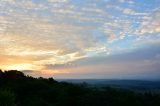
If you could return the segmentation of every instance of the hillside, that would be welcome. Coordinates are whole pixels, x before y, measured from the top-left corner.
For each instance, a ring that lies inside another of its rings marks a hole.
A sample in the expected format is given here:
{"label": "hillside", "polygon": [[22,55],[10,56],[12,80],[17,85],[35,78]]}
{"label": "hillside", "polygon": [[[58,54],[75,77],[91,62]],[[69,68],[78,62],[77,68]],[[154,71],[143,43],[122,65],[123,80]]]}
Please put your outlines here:
{"label": "hillside", "polygon": [[105,87],[102,88],[90,87],[85,83],[79,84],[75,84],[64,82],[58,82],[51,78],[46,79],[42,78],[35,78],[28,76],[25,75],[21,72],[14,70],[10,70],[12,71],[6,71],[4,72],[0,71],[0,106],[160,106],[160,94],[152,94],[151,92],[139,93],[133,92],[128,90],[115,88]]}

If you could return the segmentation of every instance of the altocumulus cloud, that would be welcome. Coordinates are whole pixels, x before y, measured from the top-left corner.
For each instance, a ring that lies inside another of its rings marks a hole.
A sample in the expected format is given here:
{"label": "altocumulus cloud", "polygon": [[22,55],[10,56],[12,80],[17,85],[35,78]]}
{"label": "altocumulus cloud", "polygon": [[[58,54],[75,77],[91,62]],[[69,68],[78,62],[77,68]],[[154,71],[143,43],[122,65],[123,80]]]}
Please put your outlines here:
{"label": "altocumulus cloud", "polygon": [[[95,64],[99,65],[96,59],[103,61],[102,57],[107,57],[106,60],[110,57],[113,62],[110,67],[115,65],[118,67],[125,67],[125,65],[121,65],[119,61],[124,59],[119,59],[119,57],[124,56],[118,54],[123,54],[136,51],[145,48],[146,46],[150,47],[153,43],[156,39],[156,45],[159,45],[160,40],[159,29],[159,19],[160,13],[159,7],[160,1],[158,0],[147,1],[121,0],[114,1],[110,0],[64,0],[0,0],[0,57],[3,62],[0,62],[2,67],[15,64],[31,64],[35,69],[40,71],[40,73],[44,74],[43,71],[47,69],[56,73],[58,73],[57,69],[62,71],[60,72],[65,72],[64,69],[68,69],[68,65],[72,71],[66,71],[67,72],[72,72],[74,67],[78,67],[82,59],[84,62],[92,61],[94,62],[88,62],[92,65]],[[97,73],[103,66],[105,71],[105,65],[102,61],[102,67],[96,68],[94,70],[92,67],[88,68],[88,74],[93,69],[93,73]],[[114,61],[113,55],[118,55],[117,60]],[[126,56],[130,57],[134,56],[134,54]],[[112,70],[119,70],[118,69],[109,69]],[[76,72],[84,72],[79,70]],[[150,53],[153,50],[150,48]],[[48,72],[49,75],[53,73]],[[86,65],[82,64],[82,67]],[[138,60],[143,61],[144,59]],[[139,56],[144,56],[139,54]],[[148,57],[151,55],[147,55]]]}

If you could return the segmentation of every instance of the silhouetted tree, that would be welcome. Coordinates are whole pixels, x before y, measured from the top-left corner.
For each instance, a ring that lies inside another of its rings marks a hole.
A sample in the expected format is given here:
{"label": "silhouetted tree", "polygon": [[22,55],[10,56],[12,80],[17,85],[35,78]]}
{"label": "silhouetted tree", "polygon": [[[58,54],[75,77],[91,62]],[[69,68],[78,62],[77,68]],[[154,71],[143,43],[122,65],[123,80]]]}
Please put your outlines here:
{"label": "silhouetted tree", "polygon": [[0,90],[0,106],[16,106],[15,101],[15,97],[13,93],[9,91],[5,90]]}
{"label": "silhouetted tree", "polygon": [[133,92],[128,90],[117,89],[108,87],[99,88],[91,87],[87,84],[86,83],[78,84],[74,84],[63,82],[58,82],[51,78],[46,79],[41,77],[39,78],[35,78],[27,76],[26,76],[21,72],[14,70],[10,70],[12,71],[6,71],[4,72],[0,71],[1,74],[0,79],[0,106],[160,106],[160,94],[153,94],[152,92],[142,93]]}
{"label": "silhouetted tree", "polygon": [[1,69],[0,70],[0,77],[1,77],[3,73]]}
{"label": "silhouetted tree", "polygon": [[10,71],[5,71],[3,75],[3,77],[10,78],[21,78],[25,77],[24,73],[21,72],[16,70],[8,70]]}

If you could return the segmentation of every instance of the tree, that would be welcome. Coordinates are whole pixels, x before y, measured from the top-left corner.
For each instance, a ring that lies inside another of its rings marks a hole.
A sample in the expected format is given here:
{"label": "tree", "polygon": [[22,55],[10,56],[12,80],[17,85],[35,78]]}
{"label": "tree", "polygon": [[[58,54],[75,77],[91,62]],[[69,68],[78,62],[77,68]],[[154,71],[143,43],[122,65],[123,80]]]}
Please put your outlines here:
{"label": "tree", "polygon": [[3,73],[1,69],[0,70],[0,77],[1,77]]}
{"label": "tree", "polygon": [[21,72],[16,70],[8,70],[10,71],[5,71],[3,75],[3,77],[10,78],[21,78],[25,77],[24,73]]}
{"label": "tree", "polygon": [[10,91],[6,90],[0,90],[0,106],[16,106],[15,102],[15,98],[14,94]]}

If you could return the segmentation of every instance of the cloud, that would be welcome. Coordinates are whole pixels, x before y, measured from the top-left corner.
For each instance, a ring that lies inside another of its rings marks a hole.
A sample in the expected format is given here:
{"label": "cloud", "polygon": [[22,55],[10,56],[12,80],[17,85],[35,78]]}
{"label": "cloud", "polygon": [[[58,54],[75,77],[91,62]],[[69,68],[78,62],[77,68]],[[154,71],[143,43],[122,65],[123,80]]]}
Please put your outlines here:
{"label": "cloud", "polygon": [[[160,62],[158,56],[159,58],[159,54],[160,50],[158,46],[152,46],[150,47],[145,48],[141,49],[138,49],[135,51],[123,54],[114,55],[110,56],[106,56],[102,57],[101,56],[93,57],[86,58],[74,61],[67,64],[61,64],[53,65],[51,64],[45,65],[46,69],[51,70],[67,70],[70,74],[65,73],[67,74],[60,73],[62,74],[55,75],[55,77],[59,76],[64,76],[65,78],[69,77],[74,78],[79,78],[79,75],[84,78],[89,78],[86,76],[92,76],[92,78],[98,77],[99,78],[114,78],[116,75],[116,78],[122,78],[120,77],[127,78],[127,75],[132,77],[133,78],[144,78],[148,73],[150,74],[150,78],[154,78],[155,75],[157,77],[160,73],[158,72],[160,67],[159,66]],[[73,77],[72,75],[73,73],[74,75]],[[83,74],[82,76],[80,75]]]}
{"label": "cloud", "polygon": [[[86,57],[79,54],[82,50],[84,56],[86,51],[91,50],[96,50],[99,48],[104,47],[93,37],[92,33],[96,28],[96,26],[88,25],[77,25],[76,23],[69,23],[71,19],[74,19],[73,22],[77,22],[77,20],[87,21],[92,22],[96,21],[97,18],[90,19],[90,17],[86,16],[82,16],[87,12],[91,13],[96,16],[97,12],[101,13],[101,9],[96,9],[96,7],[92,8],[86,8],[85,6],[80,10],[80,14],[75,14],[77,13],[76,8],[72,5],[62,7],[58,8],[48,4],[44,5],[41,3],[37,3],[30,1],[32,0],[27,1],[21,0],[23,1],[6,1],[3,6],[7,6],[2,13],[6,15],[1,17],[0,23],[2,27],[0,33],[1,33],[0,37],[3,38],[0,43],[1,45],[1,54],[6,57],[4,60],[8,58],[8,55],[14,56],[17,58],[21,57],[22,54],[28,57],[34,55],[37,57],[41,58],[40,54],[52,56],[52,58],[48,59],[39,59],[39,62],[46,62],[47,60],[51,63],[65,63],[69,61],[73,61],[75,59]],[[47,17],[40,15],[44,12],[50,12]],[[59,1],[53,0],[48,2],[53,2],[58,3]],[[58,14],[56,17],[50,13]],[[48,9],[53,8],[50,10],[56,10],[53,12]],[[74,15],[66,16],[70,13]],[[65,0],[60,3],[68,2]],[[38,62],[33,59],[32,62]],[[62,16],[61,13],[65,14],[65,16]],[[12,10],[11,13],[7,11]],[[26,58],[19,58],[23,60]],[[68,18],[69,19],[63,19]]]}
{"label": "cloud", "polygon": [[[107,56],[102,56],[90,57],[82,59],[77,60],[73,62],[68,63],[71,64],[74,66],[73,64],[75,63],[76,66],[79,66],[80,64],[80,68],[82,64],[82,66],[89,65],[93,65],[100,64],[105,63],[103,64],[112,63],[122,63],[122,65],[125,61],[126,63],[129,62],[148,60],[157,60],[154,58],[156,58],[160,51],[159,47],[157,46],[159,45],[154,45],[144,48],[139,48],[136,50],[125,53],[120,54],[116,54]],[[149,51],[151,52],[146,52]]]}
{"label": "cloud", "polygon": [[54,2],[52,3],[57,2],[68,2],[68,0],[48,0],[48,2]]}
{"label": "cloud", "polygon": [[132,9],[128,8],[126,9],[124,9],[123,12],[125,14],[134,14],[135,13]]}
{"label": "cloud", "polygon": [[159,33],[160,31],[160,19],[159,21],[160,17],[160,10],[158,10],[156,11],[149,16],[151,17],[147,19],[149,20],[147,21],[144,20],[142,23],[142,25],[139,31],[141,33],[139,34],[152,33]]}
{"label": "cloud", "polygon": [[[82,59],[86,60],[82,63],[93,60],[88,60],[88,58],[92,58],[98,56],[102,57],[105,56],[133,51],[138,48],[151,45],[151,43],[155,42],[159,45],[159,13],[158,2],[157,6],[153,6],[154,2],[148,9],[149,4],[146,3],[142,4],[141,1],[125,0],[111,1],[113,0],[85,0],[83,1],[65,0],[9,0],[0,0],[0,57],[3,62],[7,65],[12,64],[26,64],[30,63],[34,65],[42,74],[44,68],[48,69],[48,73],[51,73],[52,68],[56,73],[55,69],[60,69],[61,71],[65,68],[74,66],[75,68],[79,62],[77,64],[76,60]],[[121,66],[121,64],[117,62],[116,66]],[[102,60],[97,58],[92,61]],[[68,65],[63,68],[62,66],[67,64]],[[73,65],[74,61],[76,65]],[[94,62],[97,64],[99,62]]]}

